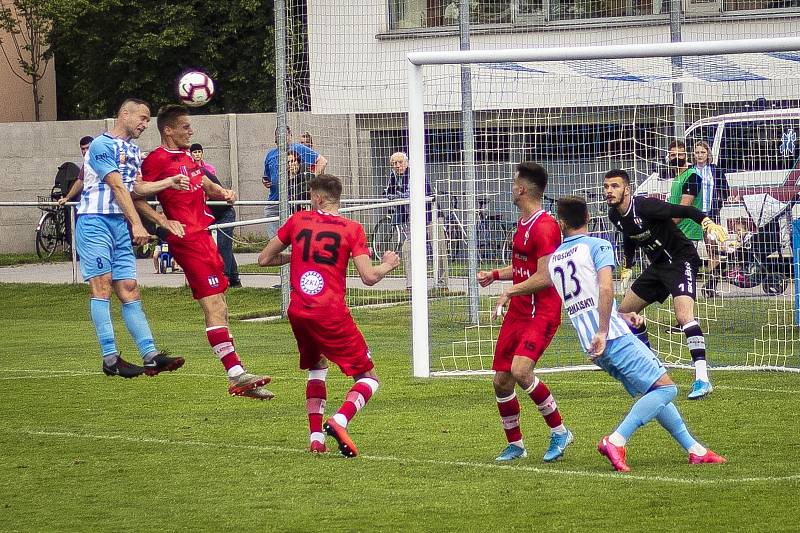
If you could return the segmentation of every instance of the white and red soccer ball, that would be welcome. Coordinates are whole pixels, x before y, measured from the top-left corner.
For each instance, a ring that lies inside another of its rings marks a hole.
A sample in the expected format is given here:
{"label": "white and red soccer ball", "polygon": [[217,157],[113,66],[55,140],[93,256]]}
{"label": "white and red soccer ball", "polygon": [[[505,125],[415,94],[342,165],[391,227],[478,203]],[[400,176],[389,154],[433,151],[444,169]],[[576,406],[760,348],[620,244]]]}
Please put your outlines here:
{"label": "white and red soccer ball", "polygon": [[179,80],[177,88],[178,95],[182,103],[191,107],[199,107],[205,105],[213,98],[215,90],[213,80],[206,74],[200,71],[190,71],[183,74]]}

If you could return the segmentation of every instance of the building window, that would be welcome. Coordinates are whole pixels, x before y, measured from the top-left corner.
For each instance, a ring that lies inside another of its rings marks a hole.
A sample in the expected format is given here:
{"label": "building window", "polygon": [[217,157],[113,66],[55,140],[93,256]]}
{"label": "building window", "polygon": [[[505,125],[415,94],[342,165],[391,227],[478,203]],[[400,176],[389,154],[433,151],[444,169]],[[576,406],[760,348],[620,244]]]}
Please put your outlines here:
{"label": "building window", "polygon": [[[551,21],[604,18],[632,17],[651,15],[664,15],[669,13],[671,0],[470,0],[470,20],[472,25],[545,23]],[[389,27],[393,30],[455,26],[459,23],[459,0],[389,0]],[[705,0],[694,0],[694,3],[705,3],[721,5],[722,12],[784,9],[800,6],[800,0]]]}

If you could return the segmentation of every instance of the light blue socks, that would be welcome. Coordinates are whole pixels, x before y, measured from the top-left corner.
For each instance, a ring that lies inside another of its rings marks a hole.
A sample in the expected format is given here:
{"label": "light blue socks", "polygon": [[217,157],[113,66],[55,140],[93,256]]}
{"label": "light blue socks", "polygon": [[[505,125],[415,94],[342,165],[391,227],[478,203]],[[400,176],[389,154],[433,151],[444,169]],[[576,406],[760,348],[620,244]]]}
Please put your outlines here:
{"label": "light blue socks", "polygon": [[143,310],[141,300],[136,300],[122,304],[122,316],[127,328],[134,340],[143,359],[148,355],[156,352],[153,336]]}

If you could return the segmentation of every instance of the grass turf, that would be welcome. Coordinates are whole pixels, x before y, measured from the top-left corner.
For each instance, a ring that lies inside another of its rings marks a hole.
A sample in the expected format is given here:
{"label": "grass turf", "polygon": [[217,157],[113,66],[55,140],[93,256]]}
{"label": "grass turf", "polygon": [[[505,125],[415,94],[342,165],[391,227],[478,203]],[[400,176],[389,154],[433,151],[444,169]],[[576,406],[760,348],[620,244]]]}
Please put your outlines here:
{"label": "grass turf", "polygon": [[[3,530],[145,531],[184,530],[365,531],[500,530],[509,531],[662,530],[719,531],[752,530],[794,531],[800,518],[795,499],[800,481],[798,426],[800,375],[777,373],[714,373],[716,390],[708,400],[693,403],[684,399],[692,376],[687,371],[671,371],[681,390],[677,403],[692,431],[703,442],[731,460],[726,466],[688,466],[683,451],[653,423],[639,431],[629,444],[630,475],[615,474],[595,449],[596,441],[614,428],[631,404],[619,384],[600,372],[545,376],[576,439],[563,461],[546,465],[539,460],[547,444],[547,431],[534,407],[523,399],[522,425],[530,456],[506,467],[493,463],[504,442],[489,378],[423,380],[410,378],[408,307],[354,311],[374,355],[383,387],[350,427],[363,456],[348,461],[335,453],[319,456],[308,455],[303,372],[298,370],[295,344],[286,321],[231,324],[239,352],[251,370],[273,374],[276,399],[266,403],[227,396],[225,376],[206,343],[200,311],[186,289],[143,289],[143,301],[159,345],[187,357],[186,367],[172,374],[126,381],[101,375],[98,349],[89,317],[86,286],[0,285],[0,326],[5,335],[0,376],[3,392],[0,404],[0,523]],[[231,311],[240,315],[273,314],[279,307],[279,292],[242,289],[229,293]],[[335,412],[350,384],[335,367],[328,378],[329,413]],[[134,361],[136,352],[115,307],[115,330],[124,355]],[[748,350],[746,335],[730,337]]]}

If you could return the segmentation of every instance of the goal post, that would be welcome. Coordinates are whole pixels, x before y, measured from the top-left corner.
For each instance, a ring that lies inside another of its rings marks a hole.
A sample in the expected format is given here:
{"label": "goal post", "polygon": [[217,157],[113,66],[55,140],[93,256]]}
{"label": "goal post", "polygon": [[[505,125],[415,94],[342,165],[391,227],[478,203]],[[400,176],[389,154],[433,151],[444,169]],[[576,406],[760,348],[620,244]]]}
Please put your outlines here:
{"label": "goal post", "polygon": [[[713,116],[738,100],[761,100],[763,93],[778,102],[778,109],[786,109],[786,124],[793,120],[792,108],[800,114],[800,86],[786,87],[800,66],[800,37],[573,47],[414,52],[407,54],[408,106],[408,134],[410,167],[410,224],[412,287],[412,330],[413,376],[420,377],[490,371],[490,354],[497,327],[490,324],[465,324],[462,340],[453,340],[454,345],[477,346],[478,354],[468,360],[466,369],[432,368],[431,323],[437,319],[431,310],[438,300],[428,298],[426,247],[426,216],[425,183],[429,166],[426,160],[426,114],[455,112],[453,102],[459,96],[452,91],[439,102],[426,91],[426,67],[464,65],[469,66],[490,65],[503,74],[483,82],[483,87],[503,84],[509,79],[503,76],[512,70],[514,76],[562,76],[559,81],[582,79],[591,61],[618,60],[630,68],[632,60],[650,60],[656,58],[737,56],[748,57],[755,69],[761,55],[785,60],[787,72],[777,72],[774,96],[770,91],[768,74],[738,77],[722,73],[716,83],[726,84],[722,90],[714,86],[715,80],[701,78],[687,82],[703,84],[695,98],[698,102],[705,94],[714,105],[697,106],[694,110],[697,118]],[[574,112],[565,110],[584,109],[585,116],[611,117],[619,121],[618,136],[619,148],[613,148],[616,160],[633,169],[640,187],[646,183],[647,169],[636,169],[637,164],[646,165],[639,152],[653,153],[666,147],[653,145],[674,138],[673,132],[643,135],[636,122],[642,113],[653,121],[664,120],[658,106],[672,99],[673,81],[686,81],[682,72],[664,74],[661,64],[645,64],[646,74],[637,74],[635,67],[619,72],[592,73],[590,91],[606,84],[610,93],[627,84],[642,84],[659,96],[644,95],[639,89],[617,95],[604,95],[610,100],[594,104],[596,109],[565,98],[566,104],[560,111],[552,110],[552,114]],[[763,270],[758,280],[767,296],[751,303],[748,295],[735,294],[744,307],[753,303],[752,317],[759,313],[765,321],[755,339],[753,351],[726,363],[731,368],[762,368],[798,371],[797,355],[800,351],[800,339],[794,319],[793,300],[784,294],[786,281],[774,271]],[[747,197],[732,210],[756,222],[755,235],[765,234],[768,226],[787,214],[791,225],[792,206],[786,207],[785,198],[778,198],[779,205],[769,205],[773,218],[768,220],[763,216],[767,198],[757,197],[758,175],[741,171],[741,190]],[[685,365],[687,361],[682,339],[656,335],[654,349],[670,364]],[[515,119],[507,95],[486,94],[473,112],[493,112],[511,122]],[[700,321],[714,321],[725,309],[724,294],[697,300]],[[563,370],[590,368],[579,355],[567,355],[553,366]],[[597,165],[580,183],[590,192],[602,183],[601,164]],[[697,140],[711,140],[716,151],[724,127],[711,132],[698,125]],[[673,320],[666,306],[648,312],[658,324]],[[491,298],[474,292],[467,283],[467,294],[449,296],[468,301]],[[800,177],[795,148],[780,148],[785,160],[793,159],[794,170]],[[494,183],[499,201],[508,201],[508,186]],[[663,184],[654,179],[655,189],[642,188],[639,192],[664,194]],[[578,190],[574,182],[557,190],[557,196]],[[756,119],[742,115],[728,123],[745,124]],[[442,86],[451,87],[440,81],[453,73],[444,69],[437,77]],[[578,134],[591,140],[592,130],[586,126]],[[761,200],[761,215],[755,217],[752,206]],[[602,213],[603,199],[589,198]],[[534,108],[529,115],[535,118],[546,112]],[[569,146],[573,140],[558,139],[558,146]],[[598,232],[611,238],[613,230],[605,228]],[[771,293],[769,287],[783,286],[784,291]],[[754,84],[752,93],[743,89],[749,82]],[[487,337],[473,328],[488,328]],[[556,64],[552,69],[540,68],[539,64]],[[509,163],[506,170],[510,176],[514,166]],[[726,119],[721,118],[713,124],[724,124]],[[782,171],[764,167],[764,172]],[[767,122],[759,117],[759,127]],[[474,276],[476,272],[465,272],[465,276]],[[762,262],[764,267],[771,251]],[[444,94],[441,86],[437,95]],[[586,141],[599,144],[604,141]]]}

